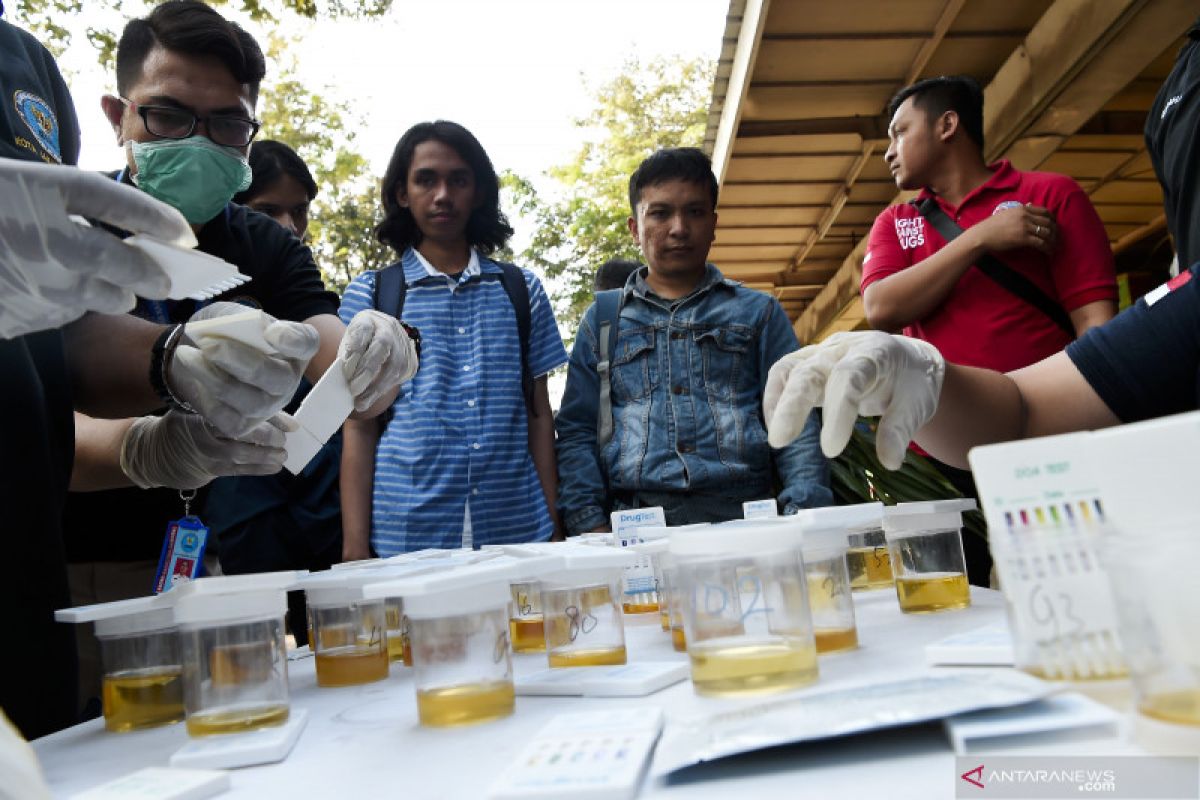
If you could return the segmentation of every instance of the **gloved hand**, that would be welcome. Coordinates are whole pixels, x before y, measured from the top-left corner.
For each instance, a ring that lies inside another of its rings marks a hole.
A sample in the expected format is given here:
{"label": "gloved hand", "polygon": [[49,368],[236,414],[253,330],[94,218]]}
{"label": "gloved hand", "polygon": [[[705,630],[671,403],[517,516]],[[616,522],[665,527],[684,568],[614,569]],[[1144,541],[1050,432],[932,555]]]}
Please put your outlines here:
{"label": "gloved hand", "polygon": [[177,489],[197,489],[219,476],[240,475],[266,475],[278,472],[286,459],[284,431],[292,430],[299,424],[287,416],[277,415],[252,427],[244,436],[225,437],[199,416],[171,410],[163,416],[149,416],[136,419],[121,442],[120,463],[122,470],[138,487],[145,488],[164,486]]}
{"label": "gloved hand", "polygon": [[771,368],[764,394],[764,410],[770,446],[783,447],[799,435],[812,408],[823,407],[822,450],[827,457],[834,458],[846,447],[858,416],[881,416],[876,436],[877,456],[887,469],[899,469],[913,435],[931,419],[937,407],[945,371],[945,361],[936,348],[924,341],[872,331],[837,333],[818,345],[806,347],[783,357]]}
{"label": "gloved hand", "polygon": [[338,357],[354,400],[355,409],[360,412],[366,410],[388,391],[411,378],[417,372],[418,362],[416,347],[398,320],[378,310],[366,309],[356,314],[352,319],[340,343]]}
{"label": "gloved hand", "polygon": [[75,214],[103,221],[134,233],[143,233],[187,247],[195,247],[196,239],[180,212],[140,191],[93,173],[69,167],[0,158],[0,339],[62,326],[90,311],[121,313],[134,308],[135,295],[164,299],[171,285],[165,273],[148,256],[122,243],[119,238],[103,230],[72,221],[67,215]]}
{"label": "gloved hand", "polygon": [[[165,373],[172,394],[189,405],[226,436],[239,436],[283,409],[293,396],[306,366],[319,347],[320,339],[316,328],[303,323],[279,321],[260,311],[264,326],[263,337],[275,350],[269,354],[230,338],[202,333],[190,337],[185,324],[183,342],[177,347]],[[190,322],[253,311],[247,307],[229,302],[218,302],[205,307],[191,317]]]}

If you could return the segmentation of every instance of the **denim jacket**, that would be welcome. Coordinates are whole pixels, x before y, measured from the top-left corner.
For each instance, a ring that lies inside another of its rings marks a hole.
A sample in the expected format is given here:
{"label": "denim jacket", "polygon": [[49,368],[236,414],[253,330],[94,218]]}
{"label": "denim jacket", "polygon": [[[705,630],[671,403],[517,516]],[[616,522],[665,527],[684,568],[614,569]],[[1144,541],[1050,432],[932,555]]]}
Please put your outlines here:
{"label": "denim jacket", "polygon": [[819,419],[813,413],[799,439],[779,451],[768,447],[761,403],[769,369],[780,357],[798,348],[798,340],[781,306],[774,298],[726,279],[711,263],[701,284],[687,297],[672,302],[656,296],[644,280],[645,268],[630,278],[623,291],[616,346],[610,355],[613,437],[597,454],[598,372],[598,325],[594,304],[586,311],[573,348],[564,397],[556,420],[559,481],[558,507],[569,534],[579,533],[607,523],[614,491],[685,492],[747,500],[768,497],[773,493],[772,464],[779,470],[785,512],[832,504],[828,465],[819,448]]}

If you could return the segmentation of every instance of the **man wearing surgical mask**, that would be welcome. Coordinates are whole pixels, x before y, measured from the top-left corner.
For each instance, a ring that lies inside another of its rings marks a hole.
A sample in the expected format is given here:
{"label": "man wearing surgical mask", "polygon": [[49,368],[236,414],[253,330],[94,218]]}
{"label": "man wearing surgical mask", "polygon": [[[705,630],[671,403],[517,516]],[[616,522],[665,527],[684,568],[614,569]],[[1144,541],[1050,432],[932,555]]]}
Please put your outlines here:
{"label": "man wearing surgical mask", "polygon": [[[247,155],[259,127],[254,111],[266,65],[261,49],[250,34],[198,0],[167,0],[143,18],[131,20],[122,32],[116,55],[116,94],[103,96],[102,105],[125,155],[126,167],[112,176],[178,209],[195,230],[199,249],[236,265],[251,280],[215,299],[259,308],[278,319],[306,322],[319,330],[320,346],[304,374],[314,384],[336,360],[343,371],[354,399],[354,418],[369,419],[391,406],[400,383],[416,372],[416,349],[396,319],[367,310],[343,326],[337,315],[338,297],[325,289],[309,248],[268,217],[229,201],[252,181]],[[120,490],[71,495],[64,518],[73,602],[99,602],[150,593],[167,523],[185,514],[179,493],[160,489]],[[185,321],[198,309],[194,301],[162,302],[139,299],[133,314],[165,325]],[[98,526],[119,527],[129,534],[119,540],[90,534]],[[217,315],[236,311],[238,306],[224,302],[202,313]],[[173,393],[168,373],[162,401],[170,407]],[[203,517],[203,494],[190,507]],[[81,668],[88,670],[86,655],[81,649]]]}

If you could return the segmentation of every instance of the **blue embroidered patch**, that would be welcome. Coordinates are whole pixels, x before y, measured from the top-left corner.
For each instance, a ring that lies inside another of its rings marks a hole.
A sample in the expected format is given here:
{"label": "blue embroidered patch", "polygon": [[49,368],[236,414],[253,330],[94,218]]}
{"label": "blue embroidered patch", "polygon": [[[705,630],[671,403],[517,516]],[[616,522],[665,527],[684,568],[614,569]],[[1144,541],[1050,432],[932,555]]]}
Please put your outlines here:
{"label": "blue embroidered patch", "polygon": [[14,93],[14,104],[18,113],[42,148],[56,161],[61,163],[61,153],[58,120],[52,109],[42,98],[23,90],[19,90]]}

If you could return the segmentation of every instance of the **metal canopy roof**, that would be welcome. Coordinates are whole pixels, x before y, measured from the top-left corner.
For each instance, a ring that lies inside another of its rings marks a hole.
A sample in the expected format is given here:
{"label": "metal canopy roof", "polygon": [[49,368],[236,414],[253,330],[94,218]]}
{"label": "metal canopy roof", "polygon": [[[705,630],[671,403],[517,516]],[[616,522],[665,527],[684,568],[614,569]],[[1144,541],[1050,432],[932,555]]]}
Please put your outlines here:
{"label": "metal canopy roof", "polygon": [[705,143],[721,185],[718,230],[710,258],[729,276],[778,296],[804,344],[838,331],[865,326],[858,288],[865,239],[876,215],[886,206],[912,196],[898,193],[882,157],[887,145],[885,107],[896,90],[922,77],[968,73],[985,85],[985,140],[988,159],[1009,158],[1018,168],[1061,172],[1078,181],[1096,206],[1117,251],[1165,227],[1161,198],[1141,135],[1146,113],[1198,8],[1186,0],[731,0]]}

